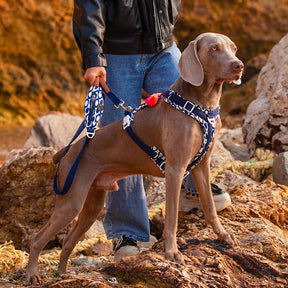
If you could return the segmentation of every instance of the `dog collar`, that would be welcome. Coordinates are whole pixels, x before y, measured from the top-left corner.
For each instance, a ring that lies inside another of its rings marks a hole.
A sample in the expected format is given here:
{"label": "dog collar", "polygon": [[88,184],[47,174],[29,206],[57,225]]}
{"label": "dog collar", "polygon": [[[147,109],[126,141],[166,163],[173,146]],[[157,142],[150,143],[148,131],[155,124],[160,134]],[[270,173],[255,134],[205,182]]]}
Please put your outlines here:
{"label": "dog collar", "polygon": [[[172,90],[169,90],[165,92],[159,97],[163,97],[165,102],[180,111],[195,119],[195,120],[199,122],[203,130],[203,139],[199,150],[192,160],[192,161],[188,166],[186,170],[188,172],[198,164],[199,164],[209,149],[214,139],[216,121],[219,115],[219,106],[213,110],[209,109],[196,105],[180,96],[179,94]],[[127,113],[123,120],[123,128],[139,147],[146,152],[159,168],[164,175],[165,173],[166,158],[163,153],[155,146],[149,146],[144,143],[134,132],[131,126],[134,119],[134,114],[138,111],[148,106],[149,104],[145,103],[140,106],[132,111]]]}

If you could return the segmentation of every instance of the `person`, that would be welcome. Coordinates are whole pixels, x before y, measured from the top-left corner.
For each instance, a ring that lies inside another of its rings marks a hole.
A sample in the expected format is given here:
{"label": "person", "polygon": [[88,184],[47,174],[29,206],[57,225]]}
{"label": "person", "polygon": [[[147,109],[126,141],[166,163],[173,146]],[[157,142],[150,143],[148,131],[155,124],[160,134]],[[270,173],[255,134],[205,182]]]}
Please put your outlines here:
{"label": "person", "polygon": [[[168,90],[170,86],[180,76],[177,67],[181,54],[173,40],[173,29],[179,14],[181,0],[140,0],[136,1],[130,0],[74,0],[73,31],[76,42],[81,52],[83,62],[84,78],[91,85],[97,85],[101,77],[112,91],[129,106],[136,108],[141,104],[142,89],[151,94]],[[107,193],[106,202],[106,213],[103,224],[108,239],[113,239],[115,257],[115,261],[119,261],[122,257],[139,253],[137,241],[149,242],[150,231],[146,199],[142,176],[136,175],[118,181],[119,191]],[[187,211],[195,207],[201,208],[200,200],[197,196],[197,191],[192,176],[188,175],[183,183],[180,200],[184,201],[183,210]],[[101,121],[101,127],[124,117],[124,110],[116,109],[111,101],[105,98],[104,111]],[[214,186],[213,197],[219,204],[215,209],[220,210],[229,205],[230,196]]]}

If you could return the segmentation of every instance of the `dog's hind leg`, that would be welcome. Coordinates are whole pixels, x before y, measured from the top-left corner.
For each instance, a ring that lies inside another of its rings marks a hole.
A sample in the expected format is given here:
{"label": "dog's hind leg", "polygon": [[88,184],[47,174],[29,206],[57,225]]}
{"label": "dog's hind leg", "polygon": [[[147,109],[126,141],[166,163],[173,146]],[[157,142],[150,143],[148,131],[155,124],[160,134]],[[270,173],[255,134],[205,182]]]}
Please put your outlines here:
{"label": "dog's hind leg", "polygon": [[[42,283],[41,282],[38,271],[38,258],[40,253],[45,246],[51,238],[55,236],[58,232],[69,224],[77,215],[83,206],[88,191],[89,185],[85,190],[85,187],[80,187],[76,185],[72,185],[71,189],[67,194],[63,195],[57,195],[56,200],[55,207],[53,213],[50,218],[48,222],[38,233],[31,241],[29,261],[27,266],[26,273],[27,284],[31,284],[33,285]],[[80,189],[81,193],[78,193]]]}
{"label": "dog's hind leg", "polygon": [[82,235],[88,231],[88,230],[96,220],[99,214],[104,207],[104,203],[106,196],[106,191],[96,188],[92,185],[88,193],[86,200],[82,209],[78,217],[77,223],[71,230],[64,240],[62,251],[60,257],[60,261],[58,269],[59,274],[66,273],[67,261],[78,240]]}

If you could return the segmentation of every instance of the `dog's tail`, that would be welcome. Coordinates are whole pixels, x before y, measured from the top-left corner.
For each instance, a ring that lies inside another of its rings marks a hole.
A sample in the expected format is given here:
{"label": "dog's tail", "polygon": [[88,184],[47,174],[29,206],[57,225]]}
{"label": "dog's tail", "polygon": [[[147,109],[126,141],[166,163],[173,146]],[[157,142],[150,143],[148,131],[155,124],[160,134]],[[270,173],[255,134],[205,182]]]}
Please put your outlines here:
{"label": "dog's tail", "polygon": [[66,148],[67,147],[64,147],[58,151],[53,157],[52,159],[54,164],[57,164],[60,160],[63,153]]}

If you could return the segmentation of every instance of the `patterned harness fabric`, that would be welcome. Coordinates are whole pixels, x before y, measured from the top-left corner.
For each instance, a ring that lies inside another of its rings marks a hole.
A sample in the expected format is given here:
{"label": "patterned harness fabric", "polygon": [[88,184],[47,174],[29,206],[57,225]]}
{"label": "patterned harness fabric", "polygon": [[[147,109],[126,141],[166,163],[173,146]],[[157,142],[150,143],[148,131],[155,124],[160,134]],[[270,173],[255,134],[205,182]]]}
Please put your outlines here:
{"label": "patterned harness fabric", "polygon": [[[219,115],[219,106],[213,110],[204,108],[198,105],[194,104],[180,96],[179,94],[172,90],[168,90],[161,95],[164,99],[164,101],[173,107],[182,112],[193,118],[199,122],[203,130],[203,139],[199,150],[192,160],[192,161],[188,166],[186,170],[188,172],[198,164],[199,164],[209,149],[214,139],[216,122]],[[123,128],[129,135],[151,158],[159,168],[165,176],[165,171],[166,159],[163,153],[155,146],[150,147],[143,142],[133,131],[131,125],[134,119],[134,114],[138,111],[143,109],[149,105],[145,103],[140,106],[132,111],[127,113],[123,120]]]}

